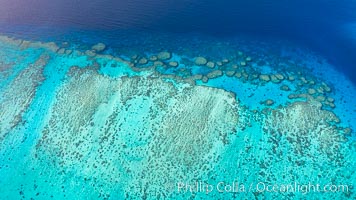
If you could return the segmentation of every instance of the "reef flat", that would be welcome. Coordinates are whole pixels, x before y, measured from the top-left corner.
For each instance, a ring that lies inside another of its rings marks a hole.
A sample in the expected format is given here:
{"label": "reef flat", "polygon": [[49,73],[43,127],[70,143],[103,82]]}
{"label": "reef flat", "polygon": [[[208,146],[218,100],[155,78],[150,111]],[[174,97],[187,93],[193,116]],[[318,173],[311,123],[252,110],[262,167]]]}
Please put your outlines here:
{"label": "reef flat", "polygon": [[[0,177],[0,195],[7,199],[223,199],[295,199],[310,198],[335,199],[356,198],[354,188],[356,177],[354,170],[356,166],[355,141],[352,137],[354,122],[347,120],[352,110],[341,116],[336,109],[342,105],[333,85],[309,71],[304,62],[245,48],[231,50],[230,54],[215,57],[198,54],[192,56],[187,49],[175,52],[165,50],[142,53],[132,52],[119,56],[108,54],[108,47],[102,42],[82,51],[70,45],[29,41],[0,36]],[[346,185],[349,190],[332,192],[282,191],[270,191],[262,190],[265,185],[293,184]],[[238,180],[239,189],[234,190],[226,186]]]}

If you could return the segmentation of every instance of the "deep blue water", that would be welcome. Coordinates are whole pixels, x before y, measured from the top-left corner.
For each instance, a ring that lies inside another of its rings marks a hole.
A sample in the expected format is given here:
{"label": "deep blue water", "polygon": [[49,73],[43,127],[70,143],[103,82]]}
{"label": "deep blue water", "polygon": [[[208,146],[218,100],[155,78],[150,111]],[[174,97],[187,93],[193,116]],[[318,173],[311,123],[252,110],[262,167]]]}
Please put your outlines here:
{"label": "deep blue water", "polygon": [[68,0],[60,1],[31,0],[25,2],[20,0],[10,1],[1,0],[0,5],[0,28],[2,32],[11,31],[6,25],[13,27],[17,25],[31,26],[17,31],[23,34],[25,29],[28,35],[41,35],[43,28],[48,29],[47,36],[58,37],[58,31],[53,31],[54,28],[62,30],[96,30],[108,31],[108,34],[100,34],[102,41],[107,37],[112,39],[114,31],[123,30],[146,30],[176,33],[198,33],[213,36],[220,38],[231,37],[243,34],[265,39],[270,38],[286,39],[308,47],[323,54],[326,58],[336,66],[339,71],[343,72],[356,84],[356,11],[356,3],[351,0],[331,0],[325,1],[319,0],[309,1],[305,0],[297,1],[287,1],[283,0],[271,1],[266,0],[236,1],[229,0],[221,1],[208,0],[176,1],[143,0],[127,1],[72,1]]}

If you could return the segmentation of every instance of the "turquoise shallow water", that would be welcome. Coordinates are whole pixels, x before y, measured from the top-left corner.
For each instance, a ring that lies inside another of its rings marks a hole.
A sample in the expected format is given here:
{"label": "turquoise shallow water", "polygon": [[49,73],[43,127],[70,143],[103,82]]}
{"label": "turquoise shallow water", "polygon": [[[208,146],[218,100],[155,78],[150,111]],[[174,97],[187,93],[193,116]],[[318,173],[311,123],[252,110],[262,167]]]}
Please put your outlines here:
{"label": "turquoise shallow water", "polygon": [[194,35],[177,37],[169,34],[122,34],[116,42],[102,41],[77,33],[77,39],[64,38],[35,40],[4,36],[0,36],[0,138],[1,142],[0,167],[0,197],[4,199],[206,199],[355,199],[355,172],[355,106],[356,88],[343,74],[335,70],[325,58],[303,47],[281,41],[264,41],[243,37],[224,39]]}

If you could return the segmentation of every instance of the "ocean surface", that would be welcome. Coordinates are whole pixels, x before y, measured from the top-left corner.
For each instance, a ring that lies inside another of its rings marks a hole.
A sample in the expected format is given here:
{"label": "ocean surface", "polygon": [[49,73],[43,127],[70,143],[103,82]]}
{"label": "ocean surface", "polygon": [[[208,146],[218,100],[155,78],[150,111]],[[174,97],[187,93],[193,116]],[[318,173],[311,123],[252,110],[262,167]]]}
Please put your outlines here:
{"label": "ocean surface", "polygon": [[269,1],[263,0],[241,1],[186,0],[178,1],[139,0],[129,1],[84,1],[54,0],[0,1],[0,199],[356,199],[356,153],[356,2],[351,0],[331,1]]}

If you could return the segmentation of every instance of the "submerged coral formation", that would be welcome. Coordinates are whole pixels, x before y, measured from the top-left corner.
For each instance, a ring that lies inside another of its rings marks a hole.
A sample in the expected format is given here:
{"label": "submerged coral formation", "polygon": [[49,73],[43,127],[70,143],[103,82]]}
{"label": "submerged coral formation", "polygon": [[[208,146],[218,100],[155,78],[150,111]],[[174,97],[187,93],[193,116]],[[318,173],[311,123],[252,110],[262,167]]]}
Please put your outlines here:
{"label": "submerged coral formation", "polygon": [[272,112],[270,116],[266,119],[265,128],[270,135],[279,138],[284,137],[291,143],[293,152],[301,155],[301,156],[310,154],[310,148],[317,148],[312,151],[319,151],[330,157],[333,161],[337,161],[340,144],[346,141],[345,136],[339,133],[337,127],[332,125],[340,121],[331,111],[321,110],[321,103],[317,102],[296,102],[286,108],[280,109]]}
{"label": "submerged coral formation", "polygon": [[0,141],[2,141],[7,134],[22,121],[22,115],[26,110],[31,103],[35,95],[37,88],[41,83],[44,79],[43,72],[42,72],[44,67],[49,60],[49,56],[44,54],[45,55],[41,55],[35,63],[29,66],[18,74],[14,80],[0,92],[1,96],[0,100]]}
{"label": "submerged coral formation", "polygon": [[[352,131],[334,110],[341,100],[332,95],[335,88],[311,74],[301,71],[291,60],[271,59],[238,50],[231,56],[226,55],[220,58],[196,56],[182,56],[172,51],[161,51],[118,57],[99,54],[109,49],[102,43],[98,43],[89,50],[80,51],[65,45],[18,40],[3,36],[0,40],[4,47],[0,47],[0,141],[2,145],[0,159],[0,193],[7,199],[31,198],[100,199],[227,199],[273,199],[316,198],[321,195],[326,199],[356,198],[352,187],[355,182],[355,142],[351,137]],[[315,193],[291,192],[262,192],[252,184],[262,183],[271,185],[293,183],[344,184],[350,187],[348,191]],[[212,190],[208,192],[192,186],[181,191],[177,188],[183,184],[201,185],[226,183],[240,181],[238,192]],[[265,65],[277,67],[269,70]]]}
{"label": "submerged coral formation", "polygon": [[[215,163],[220,150],[215,148],[223,145],[227,135],[232,133],[237,123],[237,104],[231,94],[218,89],[196,86],[184,86],[180,89],[159,79],[142,78],[138,77],[114,79],[102,76],[91,70],[72,69],[70,79],[62,87],[58,93],[50,115],[43,131],[42,139],[39,139],[37,156],[55,158],[55,162],[62,167],[80,172],[79,176],[95,178],[103,182],[106,188],[102,190],[110,194],[119,182],[128,195],[138,195],[142,197],[141,191],[145,190],[149,196],[160,194],[166,196],[170,193],[158,190],[166,184],[177,182],[181,178],[198,178],[200,173],[204,173],[203,167],[213,168],[207,163]],[[195,172],[187,175],[186,171]],[[145,179],[151,183],[145,183]],[[96,172],[98,168],[101,172]]]}

